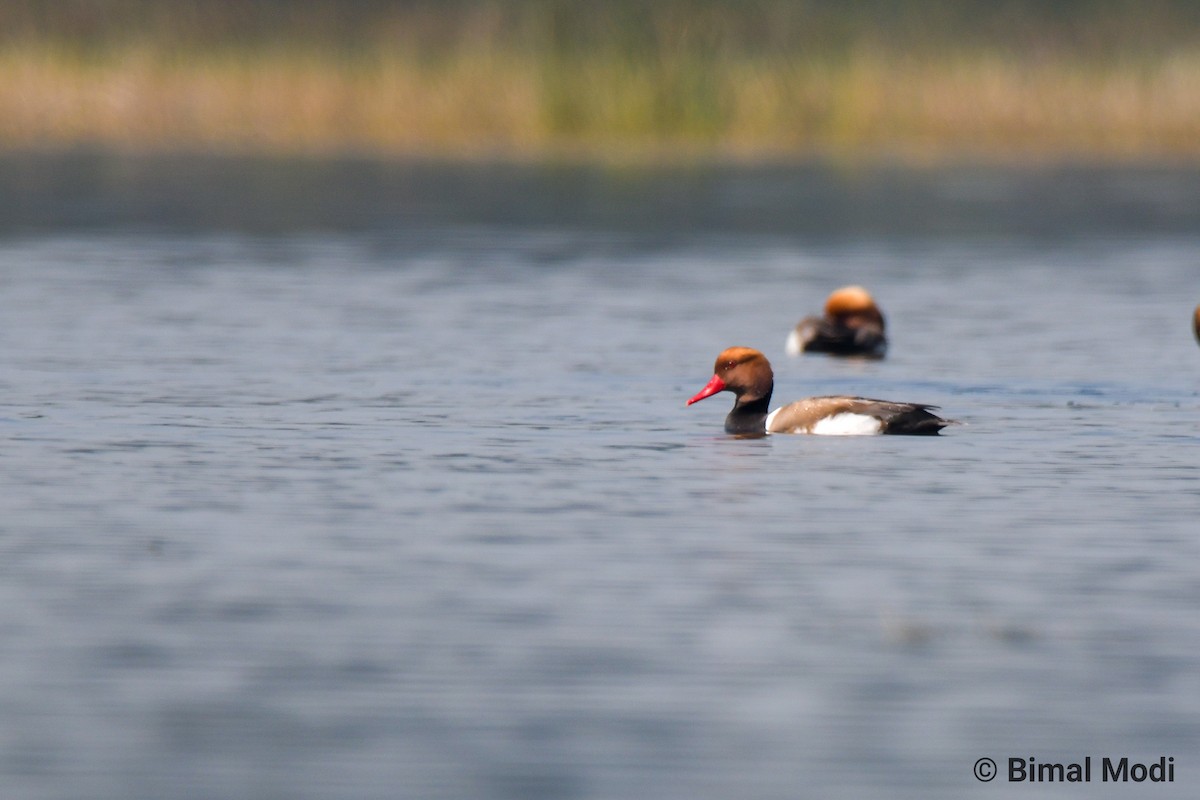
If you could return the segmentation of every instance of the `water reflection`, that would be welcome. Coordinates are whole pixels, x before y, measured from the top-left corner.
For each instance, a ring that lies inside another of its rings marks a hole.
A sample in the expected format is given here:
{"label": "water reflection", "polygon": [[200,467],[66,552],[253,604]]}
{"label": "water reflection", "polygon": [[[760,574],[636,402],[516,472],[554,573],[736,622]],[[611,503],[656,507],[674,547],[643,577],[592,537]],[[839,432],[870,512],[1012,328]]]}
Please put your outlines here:
{"label": "water reflection", "polygon": [[492,230],[542,231],[542,252],[552,260],[576,255],[577,241],[555,240],[557,231],[627,232],[647,243],[676,244],[698,234],[749,234],[813,240],[886,239],[902,242],[933,237],[1063,238],[1191,235],[1200,228],[1200,193],[1196,170],[1183,166],[931,167],[917,170],[886,166],[843,169],[834,164],[620,168],[568,164],[541,165],[291,159],[127,156],[83,152],[69,155],[28,154],[0,158],[0,235],[42,231],[131,229],[164,232],[222,231],[259,234],[366,231],[414,237],[446,225],[475,230],[486,242]]}

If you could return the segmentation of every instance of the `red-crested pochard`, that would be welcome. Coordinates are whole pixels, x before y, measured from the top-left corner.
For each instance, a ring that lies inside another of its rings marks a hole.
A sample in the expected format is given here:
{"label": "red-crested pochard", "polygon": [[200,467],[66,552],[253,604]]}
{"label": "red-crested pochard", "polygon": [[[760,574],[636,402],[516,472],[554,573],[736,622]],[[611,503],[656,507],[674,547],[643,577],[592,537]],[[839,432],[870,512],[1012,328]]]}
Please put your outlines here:
{"label": "red-crested pochard", "polygon": [[836,290],[826,299],[823,317],[809,316],[800,321],[787,339],[786,352],[790,355],[799,355],[804,352],[823,353],[836,356],[857,356],[871,358],[884,358],[887,348],[884,317],[870,295],[862,286],[847,286]]}
{"label": "red-crested pochard", "polygon": [[722,352],[716,360],[713,377],[704,388],[687,401],[689,405],[723,391],[732,391],[736,397],[735,403],[725,422],[725,431],[730,434],[757,435],[768,433],[797,433],[827,435],[861,435],[884,434],[935,435],[944,427],[956,423],[931,413],[935,406],[894,402],[851,396],[819,396],[798,401],[767,412],[773,389],[773,371],[766,357],[759,351],[746,347],[731,347]]}
{"label": "red-crested pochard", "polygon": [[1199,343],[1200,341],[1200,305],[1198,305],[1195,310],[1194,314],[1193,323],[1194,333]]}

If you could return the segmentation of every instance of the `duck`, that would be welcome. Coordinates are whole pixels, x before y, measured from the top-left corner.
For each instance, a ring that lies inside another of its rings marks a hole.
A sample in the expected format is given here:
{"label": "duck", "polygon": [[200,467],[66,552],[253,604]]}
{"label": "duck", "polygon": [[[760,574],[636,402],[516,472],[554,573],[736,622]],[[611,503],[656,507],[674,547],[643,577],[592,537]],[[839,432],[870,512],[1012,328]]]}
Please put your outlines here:
{"label": "duck", "polygon": [[1198,342],[1200,342],[1200,305],[1198,305],[1194,311],[1193,324],[1193,329]]}
{"label": "duck", "polygon": [[805,399],[768,411],[774,385],[772,366],[762,352],[749,347],[737,346],[725,349],[716,359],[713,376],[701,390],[687,401],[688,406],[723,391],[735,393],[735,404],[725,421],[725,432],[740,436],[759,436],[769,434],[863,435],[887,434],[918,435],[937,435],[943,428],[959,423],[932,413],[939,407],[925,404],[889,401],[853,396],[818,396]]}
{"label": "duck", "polygon": [[822,317],[810,316],[802,319],[788,336],[785,349],[788,354],[795,356],[808,352],[823,353],[834,356],[852,356],[881,359],[886,355],[888,344],[885,333],[885,319],[869,292],[861,286],[851,285],[834,290],[826,300]]}

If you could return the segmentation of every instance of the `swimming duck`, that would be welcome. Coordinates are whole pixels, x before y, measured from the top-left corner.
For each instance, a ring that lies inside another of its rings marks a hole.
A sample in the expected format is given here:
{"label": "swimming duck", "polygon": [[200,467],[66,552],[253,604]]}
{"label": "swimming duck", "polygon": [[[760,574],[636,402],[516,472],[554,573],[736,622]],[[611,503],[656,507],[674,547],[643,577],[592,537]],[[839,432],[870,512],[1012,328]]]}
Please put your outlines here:
{"label": "swimming duck", "polygon": [[806,398],[768,412],[773,386],[773,371],[768,360],[760,351],[747,347],[729,347],[717,357],[712,378],[697,394],[687,401],[688,406],[722,391],[735,393],[735,403],[725,422],[725,432],[739,435],[759,435],[771,433],[834,435],[864,435],[885,434],[936,435],[943,428],[956,422],[931,413],[935,406],[896,402],[851,396],[823,396]]}
{"label": "swimming duck", "polygon": [[805,352],[824,353],[837,356],[859,356],[871,358],[884,358],[887,348],[884,317],[871,296],[863,287],[855,285],[840,288],[831,293],[825,302],[823,317],[810,316],[801,320],[790,334],[786,343],[786,352],[790,355],[798,355]]}

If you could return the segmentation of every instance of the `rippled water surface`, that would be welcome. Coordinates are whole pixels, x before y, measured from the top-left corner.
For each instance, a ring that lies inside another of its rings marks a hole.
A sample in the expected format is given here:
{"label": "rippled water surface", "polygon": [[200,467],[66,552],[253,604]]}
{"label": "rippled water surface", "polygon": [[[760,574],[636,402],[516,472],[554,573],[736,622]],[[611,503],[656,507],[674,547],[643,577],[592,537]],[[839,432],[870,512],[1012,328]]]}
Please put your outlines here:
{"label": "rippled water surface", "polygon": [[[0,161],[0,437],[0,778],[5,798],[733,798],[1194,797],[1200,779],[1200,355],[1189,321],[1200,294],[1200,174],[1170,170],[979,170],[838,172],[821,168],[613,171],[567,168],[122,160],[84,157]],[[758,346],[775,364],[777,401],[841,392],[937,404],[963,424],[936,438],[724,437],[728,394],[685,409],[725,345]],[[838,285],[868,285],[888,315],[892,354],[879,364],[784,356],[786,332]],[[1008,784],[1008,757],[1072,763],[1086,757],[1174,758],[1173,784],[1090,785]],[[1001,763],[999,780],[980,784],[971,769],[985,755]]]}

